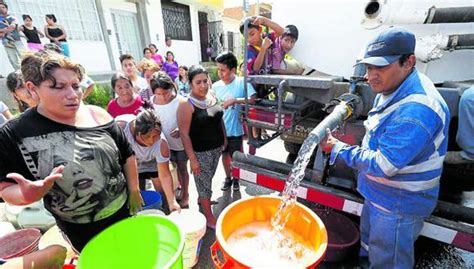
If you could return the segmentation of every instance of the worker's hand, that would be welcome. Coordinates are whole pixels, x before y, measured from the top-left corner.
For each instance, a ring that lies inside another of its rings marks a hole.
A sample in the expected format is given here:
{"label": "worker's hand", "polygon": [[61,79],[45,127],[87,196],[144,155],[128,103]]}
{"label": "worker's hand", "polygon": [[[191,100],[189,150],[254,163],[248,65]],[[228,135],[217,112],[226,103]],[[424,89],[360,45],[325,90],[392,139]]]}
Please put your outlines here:
{"label": "worker's hand", "polygon": [[327,134],[326,138],[322,140],[320,144],[324,152],[329,153],[333,150],[332,149],[337,142],[339,142],[339,140],[334,137],[333,136],[329,128],[326,129]]}
{"label": "worker's hand", "polygon": [[37,201],[43,197],[53,186],[55,181],[62,178],[62,173],[64,169],[63,165],[54,168],[50,174],[50,175],[46,177],[42,180],[32,181],[24,178],[21,174],[15,173],[9,173],[6,178],[10,178],[16,181],[19,186],[25,200],[33,202]]}
{"label": "worker's hand", "polygon": [[273,44],[272,40],[270,38],[266,37],[265,37],[262,44],[262,49],[266,50],[267,49]]}
{"label": "worker's hand", "polygon": [[255,25],[266,25],[266,20],[268,19],[262,16],[255,16],[257,17],[253,20],[252,24]]}
{"label": "worker's hand", "polygon": [[195,159],[194,160],[190,160],[191,172],[196,176],[198,176],[199,175],[201,171],[200,170],[200,166],[199,162]]}
{"label": "worker's hand", "polygon": [[135,215],[137,212],[142,210],[142,206],[144,205],[144,202],[141,195],[140,190],[137,189],[137,190],[130,191],[128,199],[128,205],[129,211],[131,215]]}
{"label": "worker's hand", "polygon": [[170,132],[170,136],[174,138],[178,138],[180,137],[179,130],[177,127],[175,130],[174,128],[174,130]]}

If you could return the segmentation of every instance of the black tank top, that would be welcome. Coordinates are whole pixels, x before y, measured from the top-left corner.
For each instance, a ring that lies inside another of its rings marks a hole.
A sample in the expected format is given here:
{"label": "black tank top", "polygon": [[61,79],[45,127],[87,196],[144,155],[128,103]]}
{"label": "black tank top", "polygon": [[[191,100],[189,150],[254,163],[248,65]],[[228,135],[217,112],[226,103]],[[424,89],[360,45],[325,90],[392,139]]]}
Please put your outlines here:
{"label": "black tank top", "polygon": [[38,34],[37,31],[36,27],[33,27],[33,30],[28,29],[24,24],[23,27],[23,32],[27,39],[28,44],[29,43],[32,43],[41,44],[41,42]]}
{"label": "black tank top", "polygon": [[224,144],[224,138],[222,122],[223,112],[223,108],[217,104],[206,109],[199,108],[193,104],[191,100],[188,99],[194,108],[194,112],[192,115],[190,130],[189,134],[191,139],[194,151],[201,152],[211,150],[219,147]]}
{"label": "black tank top", "polygon": [[[62,29],[58,28],[47,28],[48,32],[49,35],[54,38],[61,36],[63,33]],[[58,41],[62,42],[66,42],[66,39],[61,39]],[[53,42],[55,41],[51,40],[50,39],[51,43],[55,43]]]}

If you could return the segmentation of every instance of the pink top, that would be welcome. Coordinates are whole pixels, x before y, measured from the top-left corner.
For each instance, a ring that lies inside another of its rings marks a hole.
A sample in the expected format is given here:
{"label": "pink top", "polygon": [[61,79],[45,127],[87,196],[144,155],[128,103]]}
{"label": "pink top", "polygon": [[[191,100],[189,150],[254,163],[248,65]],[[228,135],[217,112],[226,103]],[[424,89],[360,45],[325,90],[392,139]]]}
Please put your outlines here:
{"label": "pink top", "polygon": [[114,118],[120,115],[129,114],[137,115],[142,105],[142,98],[138,95],[137,94],[134,101],[130,106],[124,107],[119,106],[119,105],[116,98],[110,101],[107,108],[108,113]]}
{"label": "pink top", "polygon": [[159,54],[155,54],[150,57],[157,63],[157,64],[161,66],[163,63],[163,59],[161,55]]}

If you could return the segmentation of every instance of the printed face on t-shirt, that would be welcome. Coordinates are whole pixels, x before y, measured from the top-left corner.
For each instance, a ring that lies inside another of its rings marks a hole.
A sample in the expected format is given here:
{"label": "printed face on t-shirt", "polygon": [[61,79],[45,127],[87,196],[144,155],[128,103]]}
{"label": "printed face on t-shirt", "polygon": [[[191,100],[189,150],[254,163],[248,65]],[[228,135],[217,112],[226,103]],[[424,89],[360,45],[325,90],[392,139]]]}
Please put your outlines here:
{"label": "printed face on t-shirt", "polygon": [[63,179],[56,182],[63,190],[74,190],[70,193],[75,193],[78,198],[89,196],[96,194],[103,190],[107,180],[100,162],[96,157],[97,154],[90,144],[84,141],[76,140],[73,147],[64,146],[55,148],[55,152],[53,156],[53,161],[54,167],[61,165],[65,166],[63,173]]}

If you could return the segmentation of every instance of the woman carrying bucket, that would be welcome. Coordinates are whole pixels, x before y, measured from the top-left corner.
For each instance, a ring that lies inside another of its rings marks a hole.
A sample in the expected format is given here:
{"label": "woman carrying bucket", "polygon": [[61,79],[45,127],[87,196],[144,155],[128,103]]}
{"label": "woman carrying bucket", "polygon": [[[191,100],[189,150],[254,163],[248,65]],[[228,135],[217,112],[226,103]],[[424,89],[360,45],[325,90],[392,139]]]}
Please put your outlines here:
{"label": "woman carrying bucket", "polygon": [[111,225],[136,213],[143,204],[138,185],[136,161],[131,148],[123,133],[107,112],[100,107],[85,105],[82,101],[82,91],[79,85],[84,73],[81,66],[58,54],[39,53],[25,57],[21,65],[25,86],[33,99],[38,101],[38,105],[25,111],[17,119],[10,121],[0,129],[0,194],[5,201],[13,205],[25,205],[43,199],[46,209],[52,213],[58,226],[67,237],[76,250],[80,251],[90,239]]}
{"label": "woman carrying bucket", "polygon": [[211,206],[212,186],[212,179],[217,169],[219,158],[224,147],[226,134],[224,125],[222,120],[223,114],[223,109],[218,103],[216,98],[209,94],[209,87],[211,82],[208,78],[208,73],[201,65],[192,65],[189,70],[189,79],[191,88],[191,92],[187,101],[181,101],[178,107],[177,115],[180,134],[185,150],[189,158],[197,189],[200,203],[203,209],[207,222],[207,226],[214,229],[216,224],[216,219],[212,212]]}
{"label": "woman carrying bucket", "polygon": [[160,120],[154,112],[152,105],[148,100],[143,103],[143,109],[136,117],[126,124],[124,128],[124,132],[134,151],[137,160],[139,176],[141,180],[143,175],[151,176],[154,187],[156,191],[164,192],[168,203],[169,211],[172,212],[176,210],[180,210],[180,206],[177,202],[173,188],[171,173],[169,168],[170,152],[167,140],[162,132],[162,128]]}

